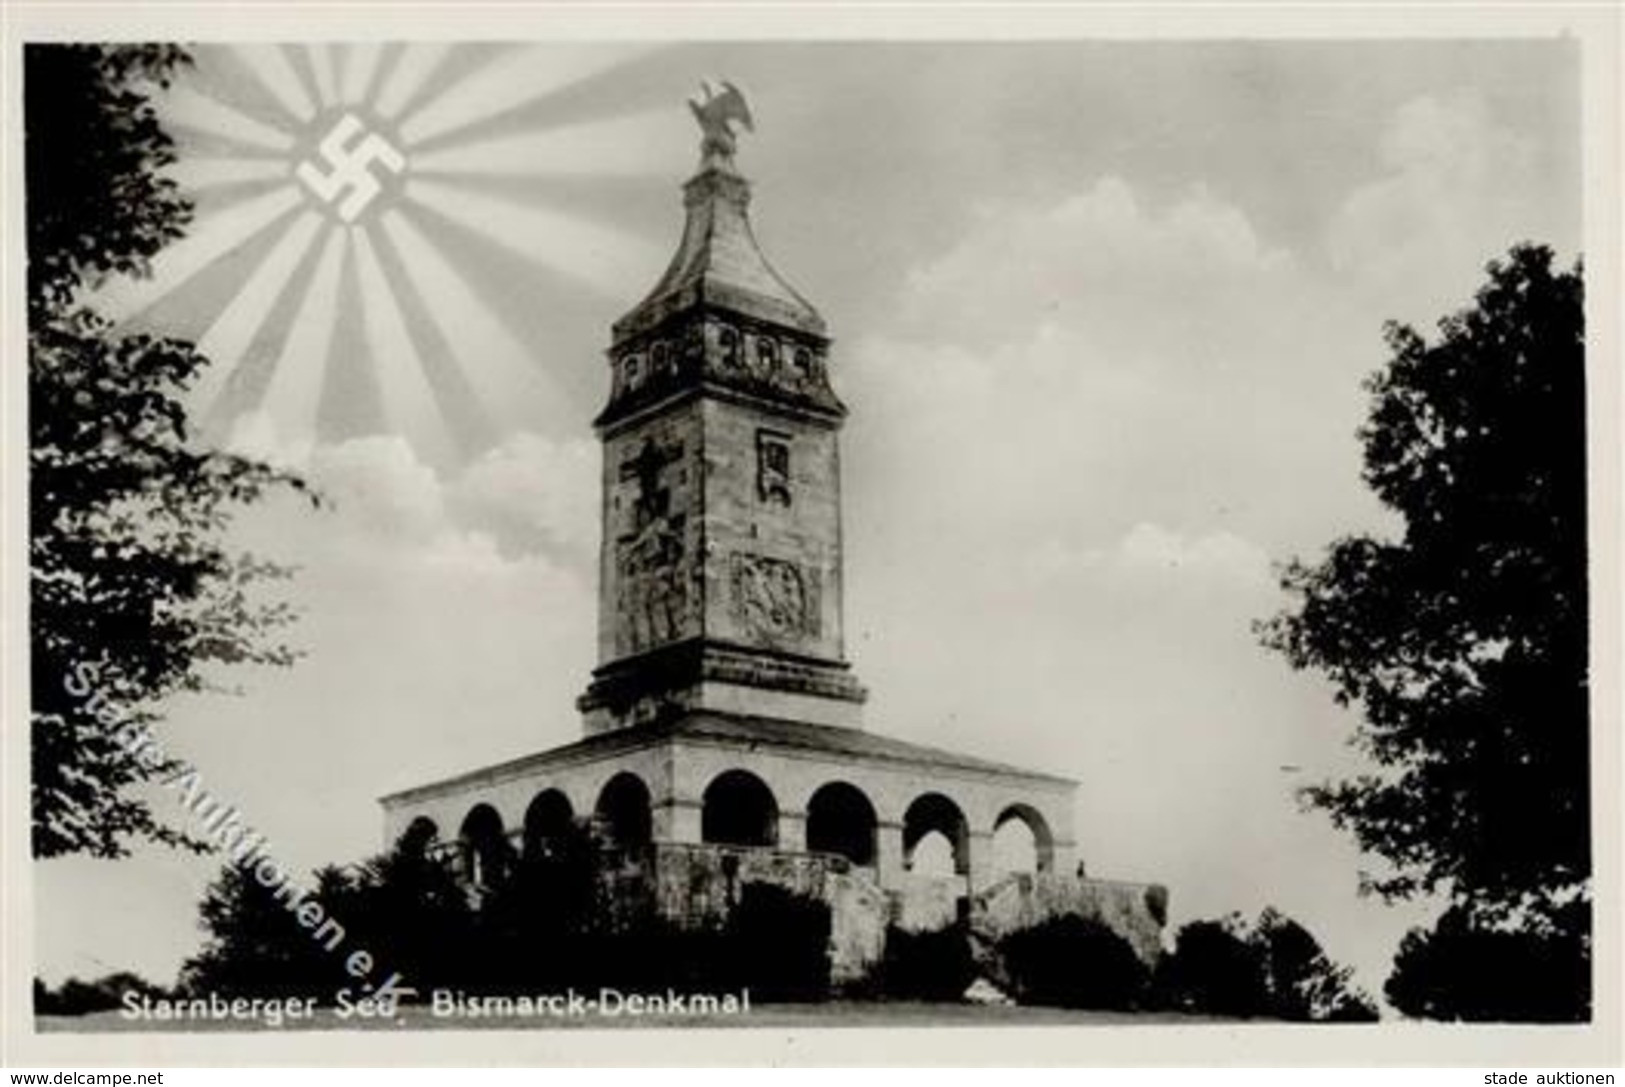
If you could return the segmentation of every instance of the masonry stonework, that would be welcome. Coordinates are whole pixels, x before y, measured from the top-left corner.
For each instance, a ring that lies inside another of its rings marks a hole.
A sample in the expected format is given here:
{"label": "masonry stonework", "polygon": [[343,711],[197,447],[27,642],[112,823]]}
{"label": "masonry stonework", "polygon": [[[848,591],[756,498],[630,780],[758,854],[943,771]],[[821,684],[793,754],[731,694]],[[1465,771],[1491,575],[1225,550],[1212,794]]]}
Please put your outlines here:
{"label": "masonry stonework", "polygon": [[[1101,919],[1149,960],[1159,950],[1167,896],[1160,888],[1081,879],[1073,836],[1074,780],[890,738],[861,727],[865,692],[845,659],[839,434],[846,410],[830,385],[830,342],[822,316],[767,263],[749,226],[750,184],[734,169],[731,140],[708,128],[700,171],[684,186],[685,232],[670,265],[649,295],[614,325],[609,356],[609,398],[595,422],[603,447],[598,664],[579,703],[584,737],[575,743],[394,793],[382,799],[389,842],[408,836],[450,859],[476,892],[566,826],[586,827],[615,847],[614,892],[683,925],[704,926],[726,917],[746,884],[765,883],[821,900],[831,908],[831,971],[837,983],[859,980],[880,960],[888,927],[918,930],[962,923],[985,942],[1065,912]],[[1014,876],[998,867],[994,837],[1014,822],[1032,842],[1031,870]],[[947,871],[925,872],[917,862],[927,841],[947,851]]]}

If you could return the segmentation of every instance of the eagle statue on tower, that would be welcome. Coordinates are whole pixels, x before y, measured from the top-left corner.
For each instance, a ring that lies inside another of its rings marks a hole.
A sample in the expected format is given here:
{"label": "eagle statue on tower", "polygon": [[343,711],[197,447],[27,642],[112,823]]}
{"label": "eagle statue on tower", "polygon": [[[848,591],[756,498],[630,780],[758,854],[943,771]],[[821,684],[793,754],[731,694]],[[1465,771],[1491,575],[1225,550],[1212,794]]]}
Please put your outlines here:
{"label": "eagle statue on tower", "polygon": [[749,131],[754,131],[753,119],[743,93],[733,83],[723,80],[721,92],[715,91],[708,81],[702,81],[703,101],[689,99],[687,104],[702,129],[702,157],[707,161],[717,158],[727,161],[732,159],[738,141],[731,126],[736,121]]}

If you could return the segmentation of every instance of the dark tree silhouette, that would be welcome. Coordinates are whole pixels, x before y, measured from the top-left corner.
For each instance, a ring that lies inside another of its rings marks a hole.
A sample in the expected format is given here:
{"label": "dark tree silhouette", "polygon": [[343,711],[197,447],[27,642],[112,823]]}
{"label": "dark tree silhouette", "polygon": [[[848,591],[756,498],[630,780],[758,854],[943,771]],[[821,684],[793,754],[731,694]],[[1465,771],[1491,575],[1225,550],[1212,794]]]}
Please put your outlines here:
{"label": "dark tree silhouette", "polygon": [[979,968],[966,926],[961,922],[934,930],[912,932],[893,924],[887,928],[883,956],[874,987],[885,998],[957,1002],[979,975]]}
{"label": "dark tree silhouette", "polygon": [[1577,899],[1558,910],[1558,917],[1514,930],[1493,929],[1462,906],[1451,906],[1430,931],[1414,928],[1402,941],[1384,991],[1390,1002],[1404,1014],[1416,1017],[1473,1021],[1572,1022],[1589,1018],[1590,911],[1585,902]]}
{"label": "dark tree silhouette", "polygon": [[1326,954],[1314,936],[1299,923],[1270,907],[1261,913],[1248,941],[1262,960],[1268,1015],[1291,1021],[1358,1022],[1377,1020],[1378,1012],[1370,997],[1352,984],[1353,968],[1336,963]]}
{"label": "dark tree silhouette", "polygon": [[[1492,265],[1474,306],[1440,322],[1436,343],[1397,323],[1385,330],[1392,361],[1369,382],[1373,409],[1361,434],[1365,450],[1364,479],[1405,525],[1399,540],[1359,536],[1338,540],[1318,565],[1288,564],[1282,581],[1297,605],[1260,627],[1262,638],[1298,668],[1322,671],[1334,682],[1336,699],[1361,713],[1352,741],[1376,764],[1372,773],[1306,790],[1306,798],[1390,867],[1367,885],[1387,898],[1446,892],[1467,927],[1538,934],[1586,915],[1566,904],[1587,897],[1590,877],[1583,303],[1582,270],[1556,271],[1549,248],[1523,245]],[[1447,955],[1426,960],[1442,970],[1459,961]],[[1583,954],[1585,941],[1566,938],[1560,946]],[[1427,1014],[1449,1014],[1436,1001]]]}
{"label": "dark tree silhouette", "polygon": [[1263,1014],[1268,1001],[1268,988],[1262,958],[1248,942],[1240,915],[1233,915],[1221,920],[1200,920],[1187,923],[1176,934],[1173,951],[1159,964],[1158,983],[1163,1002],[1178,1009],[1198,1013],[1249,1018]]}
{"label": "dark tree silhouette", "polygon": [[176,69],[191,62],[184,49],[173,45],[30,44],[25,50],[24,89],[29,312],[67,309],[79,288],[114,272],[140,274],[148,270],[148,261],[165,245],[181,237],[193,210],[174,182],[158,172],[174,161],[172,141],[162,128],[146,92],[154,85],[166,87]]}
{"label": "dark tree silhouette", "polygon": [[1094,1009],[1134,1010],[1145,1000],[1150,982],[1150,971],[1125,939],[1097,919],[1065,915],[1010,934],[998,946],[1016,997],[1023,1003]]}
{"label": "dark tree silhouette", "polygon": [[419,1000],[435,988],[482,994],[532,994],[540,990],[616,986],[629,991],[670,987],[689,992],[731,992],[747,986],[761,1000],[806,1000],[827,997],[830,986],[830,913],[824,902],[769,885],[746,882],[727,916],[709,925],[679,925],[657,914],[651,887],[620,883],[611,892],[602,844],[579,825],[542,855],[520,858],[506,876],[474,893],[459,881],[448,858],[425,852],[422,841],[404,837],[393,850],[347,869],[328,867],[315,873],[314,898],[344,930],[344,953],[336,954],[316,941],[283,901],[245,870],[228,865],[199,905],[207,943],[182,969],[182,986],[187,992],[270,997],[299,996],[330,1004],[340,989],[358,984],[342,970],[349,950],[366,949],[381,975],[401,974],[400,989],[414,989]]}
{"label": "dark tree silhouette", "polygon": [[148,97],[187,57],[176,46],[30,45],[25,51],[24,90],[28,269],[32,660],[32,847],[38,857],[77,853],[116,858],[137,838],[202,847],[158,818],[132,788],[168,769],[162,761],[144,761],[114,735],[158,721],[158,704],[177,691],[202,689],[210,662],[287,664],[294,655],[274,637],[293,612],[255,598],[251,583],[288,573],[270,562],[227,551],[222,538],[234,511],[276,487],[304,488],[298,479],[243,458],[195,447],[179,397],[207,362],[189,342],[121,333],[79,302],[84,288],[113,273],[142,274],[154,253],[183,233],[191,208],[160,171],[174,156]]}
{"label": "dark tree silhouette", "polygon": [[[302,927],[286,902],[255,878],[250,868],[227,864],[200,904],[200,923],[209,938],[199,953],[183,963],[179,987],[187,993],[276,998],[307,997],[330,1002],[338,989],[356,983],[343,972],[343,956],[334,954],[312,937],[312,930]],[[353,877],[335,867],[318,871],[313,895],[327,914],[338,920],[361,913],[355,906],[359,891]]]}
{"label": "dark tree silhouette", "polygon": [[33,981],[33,1009],[36,1015],[78,1016],[122,1008],[126,992],[154,999],[166,999],[172,996],[171,992],[130,971],[118,971],[90,981],[70,977],[54,990],[37,977]]}
{"label": "dark tree silhouette", "polygon": [[1273,908],[1266,908],[1251,925],[1236,913],[1219,920],[1199,920],[1184,925],[1176,936],[1174,951],[1159,964],[1156,981],[1161,1001],[1171,1007],[1198,1013],[1252,1018],[1261,1017],[1304,1022],[1369,1022],[1379,1017],[1371,998],[1351,984],[1352,969],[1331,961],[1309,930]]}

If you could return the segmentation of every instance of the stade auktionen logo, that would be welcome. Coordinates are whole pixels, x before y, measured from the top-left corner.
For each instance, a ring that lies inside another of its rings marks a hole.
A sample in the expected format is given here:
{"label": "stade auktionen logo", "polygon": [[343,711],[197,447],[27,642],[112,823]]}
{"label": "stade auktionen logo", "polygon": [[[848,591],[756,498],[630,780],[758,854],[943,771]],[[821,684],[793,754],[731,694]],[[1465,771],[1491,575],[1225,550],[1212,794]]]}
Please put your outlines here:
{"label": "stade auktionen logo", "polygon": [[168,172],[197,209],[184,237],[157,254],[149,277],[117,279],[99,289],[92,303],[123,328],[189,338],[212,360],[188,395],[190,415],[202,433],[225,437],[248,420],[269,428],[284,449],[372,432],[402,435],[431,462],[455,461],[518,426],[547,426],[549,410],[579,420],[588,409],[560,394],[559,357],[589,366],[600,348],[569,322],[611,316],[654,282],[669,250],[623,226],[627,193],[671,191],[692,165],[692,128],[678,114],[694,76],[657,50],[601,45],[358,43],[201,45],[169,89],[151,91],[160,120],[175,139],[177,160]]}

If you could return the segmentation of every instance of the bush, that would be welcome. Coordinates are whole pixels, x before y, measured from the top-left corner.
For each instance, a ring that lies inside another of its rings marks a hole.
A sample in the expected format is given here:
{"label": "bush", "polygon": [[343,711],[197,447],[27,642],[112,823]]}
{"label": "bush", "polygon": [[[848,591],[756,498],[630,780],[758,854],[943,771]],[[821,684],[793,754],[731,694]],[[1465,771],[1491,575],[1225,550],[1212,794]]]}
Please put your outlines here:
{"label": "bush", "polygon": [[1163,958],[1156,975],[1156,1000],[1162,1006],[1195,1013],[1242,1018],[1265,1017],[1289,1021],[1368,1022],[1378,1019],[1377,1007],[1364,992],[1350,984],[1353,971],[1330,960],[1307,929],[1272,908],[1264,910],[1254,924],[1248,924],[1239,914],[1188,923],[1178,932],[1173,952]]}
{"label": "bush", "polygon": [[877,977],[879,994],[887,998],[944,1001],[958,1001],[978,974],[967,932],[961,925],[955,924],[934,931],[910,932],[893,925],[887,931],[884,953]]}
{"label": "bush", "polygon": [[830,968],[829,945],[831,930],[830,909],[825,902],[765,884],[747,884],[725,932],[733,978],[764,1000],[798,1002],[824,999],[830,992]]}
{"label": "bush", "polygon": [[1591,1020],[1590,931],[1589,903],[1581,901],[1562,909],[1553,922],[1530,930],[1497,929],[1483,922],[1458,903],[1445,910],[1432,931],[1413,929],[1403,939],[1384,989],[1388,998],[1404,1015],[1434,1019],[1485,1022],[1583,1022]]}
{"label": "bush", "polygon": [[580,975],[580,984],[635,989],[675,988],[681,991],[723,993],[749,989],[753,1000],[771,1002],[820,1000],[828,996],[830,985],[829,939],[831,927],[827,904],[770,884],[744,884],[740,899],[725,923],[707,928],[684,928],[648,911],[610,930],[591,933],[582,943],[584,963]]}
{"label": "bush", "polygon": [[1142,1005],[1149,989],[1150,971],[1125,939],[1097,919],[1069,915],[1055,918],[1004,937],[999,946],[1014,994],[1020,1002],[1076,1008],[1130,1010]]}
{"label": "bush", "polygon": [[[476,906],[443,859],[425,856],[420,843],[408,841],[348,872],[330,868],[317,873],[319,900],[352,937],[422,995],[434,989],[456,989],[473,994],[514,995],[573,987],[728,992],[748,987],[757,999],[775,1001],[822,999],[829,994],[831,921],[827,904],[771,885],[747,883],[725,923],[702,929],[683,928],[659,916],[648,871],[625,865],[609,876],[602,845],[580,826],[540,857],[516,862],[499,883],[482,891]],[[329,1003],[337,989],[353,982],[343,974],[343,959],[318,946],[274,894],[241,869],[228,865],[200,908],[209,943],[185,965],[183,984],[192,991],[263,997],[302,996]]]}
{"label": "bush", "polygon": [[171,996],[168,991],[130,972],[117,972],[89,982],[73,977],[67,978],[55,991],[37,976],[33,983],[33,1007],[36,1015],[78,1016],[121,1008],[125,992],[134,992],[156,999]]}
{"label": "bush", "polygon": [[1264,1014],[1269,1002],[1262,958],[1242,934],[1240,916],[1233,915],[1221,921],[1205,920],[1192,922],[1179,929],[1173,952],[1161,962],[1157,979],[1161,1002],[1178,1010],[1229,1017],[1252,1017]]}

